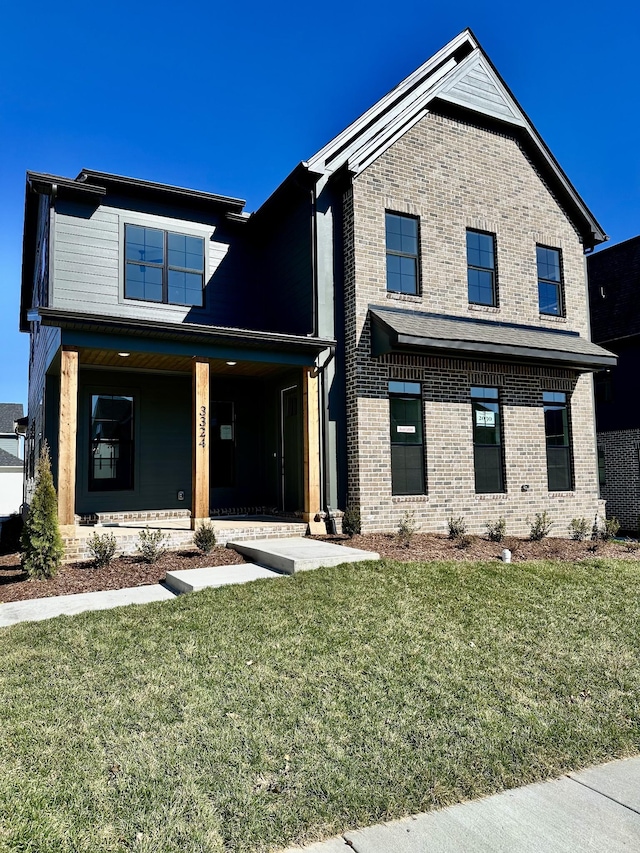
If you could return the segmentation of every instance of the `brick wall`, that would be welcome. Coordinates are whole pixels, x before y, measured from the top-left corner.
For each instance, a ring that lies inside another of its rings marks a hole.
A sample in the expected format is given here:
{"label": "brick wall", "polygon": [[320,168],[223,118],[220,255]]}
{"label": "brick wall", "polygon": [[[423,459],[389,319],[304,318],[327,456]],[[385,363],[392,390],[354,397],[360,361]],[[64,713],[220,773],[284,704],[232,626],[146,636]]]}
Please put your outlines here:
{"label": "brick wall", "polygon": [[629,532],[638,530],[640,514],[640,428],[627,430],[599,432],[597,438],[598,448],[604,451],[605,461],[605,477],[606,481],[601,494],[607,503],[607,515],[616,517],[620,521],[622,529]]}
{"label": "brick wall", "polygon": [[[591,378],[560,369],[504,365],[423,356],[370,358],[369,304],[397,304],[417,310],[577,331],[586,336],[588,327],[583,252],[576,231],[515,139],[430,113],[355,179],[344,199],[346,364],[349,474],[349,503],[360,506],[364,531],[394,530],[406,509],[412,509],[422,530],[446,530],[447,517],[464,514],[471,531],[484,532],[486,523],[504,514],[511,534],[527,534],[534,514],[546,509],[552,516],[555,535],[565,535],[571,517],[592,517],[604,507],[598,496]],[[427,496],[392,497],[387,383],[392,377],[422,382],[426,464]],[[470,390],[470,385],[489,385],[501,388],[506,494],[475,495]],[[420,217],[421,294],[414,296],[386,293],[385,209]],[[565,390],[570,401],[575,491],[548,493],[542,390]],[[499,308],[481,308],[467,304],[466,228],[485,230],[496,234]],[[538,311],[536,243],[562,249],[566,318],[541,317]]]}

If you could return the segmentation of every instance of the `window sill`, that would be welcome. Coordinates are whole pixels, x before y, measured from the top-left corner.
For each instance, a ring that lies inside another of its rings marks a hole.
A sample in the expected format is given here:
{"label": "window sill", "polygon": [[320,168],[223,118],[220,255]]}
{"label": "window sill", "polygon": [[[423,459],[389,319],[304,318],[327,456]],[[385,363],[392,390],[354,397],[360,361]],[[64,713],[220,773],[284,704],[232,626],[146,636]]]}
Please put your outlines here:
{"label": "window sill", "polygon": [[427,494],[421,494],[419,495],[392,495],[392,503],[422,502],[428,502],[429,498]]}
{"label": "window sill", "polygon": [[391,291],[387,291],[385,296],[389,299],[396,301],[416,303],[422,303],[422,297],[418,295],[412,294],[408,294],[397,292]]}
{"label": "window sill", "polygon": [[500,501],[506,501],[508,498],[508,492],[488,493],[477,493],[476,491],[475,496],[476,498],[481,500]]}
{"label": "window sill", "polygon": [[472,303],[468,303],[468,310],[481,313],[494,314],[499,314],[501,309],[497,306],[493,306],[483,305]]}
{"label": "window sill", "polygon": [[549,321],[553,323],[565,324],[568,322],[566,316],[562,316],[540,313],[539,314],[539,319],[545,321]]}

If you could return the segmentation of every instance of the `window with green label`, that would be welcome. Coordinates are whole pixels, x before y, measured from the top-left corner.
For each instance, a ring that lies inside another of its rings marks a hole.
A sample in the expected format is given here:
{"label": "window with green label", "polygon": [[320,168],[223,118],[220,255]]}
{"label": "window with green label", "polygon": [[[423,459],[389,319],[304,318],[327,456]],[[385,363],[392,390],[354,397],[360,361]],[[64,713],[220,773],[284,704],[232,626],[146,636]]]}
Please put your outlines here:
{"label": "window with green label", "polygon": [[476,493],[497,493],[504,492],[504,472],[499,394],[497,388],[473,386],[471,390],[472,421],[473,429],[475,488]]}

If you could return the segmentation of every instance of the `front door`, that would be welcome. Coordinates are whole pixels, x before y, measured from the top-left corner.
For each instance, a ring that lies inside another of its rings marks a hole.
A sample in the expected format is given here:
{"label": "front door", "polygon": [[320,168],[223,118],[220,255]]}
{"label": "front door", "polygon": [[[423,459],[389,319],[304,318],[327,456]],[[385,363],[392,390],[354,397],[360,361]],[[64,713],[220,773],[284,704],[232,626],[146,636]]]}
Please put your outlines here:
{"label": "front door", "polygon": [[281,390],[281,479],[282,509],[286,511],[295,511],[302,508],[302,444],[299,389],[297,385]]}

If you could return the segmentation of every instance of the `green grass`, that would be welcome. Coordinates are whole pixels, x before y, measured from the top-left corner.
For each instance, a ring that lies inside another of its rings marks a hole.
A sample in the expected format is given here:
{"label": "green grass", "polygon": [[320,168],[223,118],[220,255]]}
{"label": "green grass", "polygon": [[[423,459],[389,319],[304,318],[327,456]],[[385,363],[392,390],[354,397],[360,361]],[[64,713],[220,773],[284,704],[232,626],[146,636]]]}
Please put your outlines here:
{"label": "green grass", "polygon": [[343,829],[440,806],[640,750],[640,571],[634,562],[595,560],[588,564],[372,563],[306,573],[292,578],[198,593],[167,602],[21,625],[0,632],[2,661],[0,669],[0,850],[43,853],[116,851],[202,853],[206,851],[262,851],[335,834]]}

